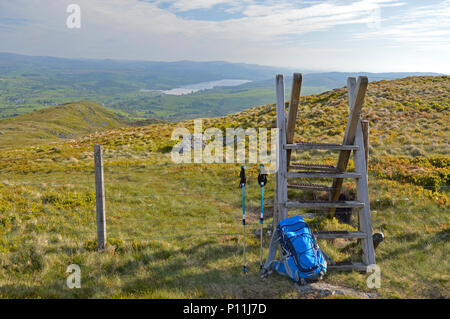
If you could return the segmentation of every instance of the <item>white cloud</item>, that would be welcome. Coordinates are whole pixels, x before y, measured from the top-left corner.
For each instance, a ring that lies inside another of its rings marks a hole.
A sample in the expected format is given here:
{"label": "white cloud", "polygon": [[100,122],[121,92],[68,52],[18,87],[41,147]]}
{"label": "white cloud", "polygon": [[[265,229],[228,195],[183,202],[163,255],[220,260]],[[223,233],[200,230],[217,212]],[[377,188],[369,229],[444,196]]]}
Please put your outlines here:
{"label": "white cloud", "polygon": [[192,10],[201,9],[210,9],[219,4],[228,4],[232,6],[236,6],[238,2],[237,1],[225,0],[178,0],[172,1],[168,0],[170,1],[161,1],[166,3],[170,3],[170,8],[176,11],[181,12]]}
{"label": "white cloud", "polygon": [[[371,20],[372,9],[378,5],[375,1],[363,0],[344,5],[340,5],[329,2],[318,3],[304,8],[298,8],[292,1],[267,2],[263,4],[257,4],[252,1],[238,2],[231,0],[182,0],[170,1],[171,8],[180,11],[185,11],[201,8],[210,8],[219,3],[227,3],[232,9],[241,8],[244,17],[221,21],[212,21],[186,20],[179,17],[173,11],[160,9],[157,5],[162,2],[144,2],[136,0],[77,0],[86,15],[82,18],[91,26],[94,33],[99,30],[107,36],[113,30],[117,30],[117,37],[132,33],[147,36],[151,34],[165,35],[174,33],[192,37],[212,37],[245,41],[276,41],[278,36],[291,35],[299,35],[314,31],[325,30],[340,25],[360,23],[367,23]],[[5,8],[19,10],[24,17],[34,22],[34,27],[43,28],[47,26],[59,31],[54,22],[58,21],[55,17],[62,19],[65,11],[61,11],[64,3],[69,1],[60,1],[56,6],[54,1],[46,0],[41,0],[39,6],[41,10],[29,5],[29,1],[17,0]],[[391,3],[395,0],[381,1]]]}
{"label": "white cloud", "polygon": [[[267,2],[259,5],[251,0],[244,1],[226,0],[178,0],[151,2],[146,2],[135,0],[78,0],[77,2],[84,11],[95,13],[95,22],[99,24],[104,23],[122,24],[126,23],[128,28],[139,26],[144,28],[157,29],[162,32],[173,31],[190,34],[194,30],[225,33],[229,32],[238,37],[245,36],[242,27],[261,30],[261,34],[266,38],[265,30],[272,29],[270,34],[282,34],[286,32],[290,34],[300,34],[314,30],[319,30],[341,24],[351,24],[366,18],[379,3],[395,3],[395,0],[386,0],[378,1],[363,0],[344,5],[339,5],[332,2],[320,2],[305,8],[299,8],[291,1]],[[35,21],[50,22],[56,18],[52,15],[61,16],[62,12],[56,12],[55,8],[74,1],[60,1],[57,6],[53,0],[42,0],[31,6],[29,0],[17,0],[8,4],[3,4],[5,10],[12,12],[18,12],[26,18]],[[230,6],[229,10],[240,10],[244,17],[223,21],[210,21],[184,20],[169,10],[160,9],[157,5],[166,1],[174,11],[187,11],[197,9],[211,8],[218,4],[226,4]],[[295,23],[303,19],[302,26],[309,24],[308,29],[300,29]],[[281,27],[278,31],[275,27]],[[154,23],[166,21],[163,23]]]}
{"label": "white cloud", "polygon": [[450,1],[446,0],[439,3],[440,4],[427,5],[411,8],[400,15],[387,19],[382,25],[379,30],[365,33],[360,33],[353,36],[357,39],[374,39],[381,38],[385,40],[391,40],[400,43],[416,44],[419,48],[422,46],[429,46],[434,49],[437,47],[444,49],[449,47],[450,39]]}
{"label": "white cloud", "polygon": [[[244,0],[159,0],[155,1],[123,0],[16,0],[0,3],[0,51],[78,57],[145,59],[150,60],[221,60],[279,65],[293,65],[298,63],[300,51],[305,56],[309,54],[307,67],[311,68],[324,66],[322,60],[327,59],[329,64],[339,60],[343,67],[354,64],[354,58],[344,57],[353,44],[363,41],[376,41],[380,39],[413,43],[419,39],[436,44],[448,39],[449,21],[449,1],[444,2],[444,7],[422,6],[419,11],[399,0],[365,0],[343,1],[339,0],[302,2],[290,0],[268,1]],[[215,9],[219,7],[230,13],[237,13],[236,17],[223,21],[213,21],[180,18],[179,13],[200,9]],[[71,3],[80,4],[82,11],[82,29],[69,31],[65,26],[66,6]],[[400,9],[407,6],[411,10],[399,16],[387,16],[385,9]],[[21,19],[26,23],[17,24],[1,19],[5,17]],[[382,23],[379,29],[369,29],[375,22]],[[330,58],[328,52],[335,52],[336,58]],[[336,32],[337,27],[341,29],[346,27],[345,32]],[[378,16],[379,7],[382,14]],[[387,43],[392,46],[398,43]],[[314,36],[308,35],[314,31]]]}

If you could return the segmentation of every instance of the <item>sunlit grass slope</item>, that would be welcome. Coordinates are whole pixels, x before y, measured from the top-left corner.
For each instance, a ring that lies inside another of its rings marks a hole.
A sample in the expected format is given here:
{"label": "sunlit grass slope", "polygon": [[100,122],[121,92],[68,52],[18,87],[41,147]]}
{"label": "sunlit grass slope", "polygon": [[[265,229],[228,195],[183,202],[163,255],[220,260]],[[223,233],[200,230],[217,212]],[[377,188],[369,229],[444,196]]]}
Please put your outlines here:
{"label": "sunlit grass slope", "polygon": [[[298,298],[299,294],[291,281],[275,274],[263,281],[259,276],[259,241],[252,233],[259,228],[259,187],[256,182],[258,165],[247,164],[247,246],[249,275],[242,275],[242,233],[241,191],[238,187],[239,164],[174,164],[168,152],[175,142],[170,140],[173,128],[184,126],[192,130],[191,121],[107,130],[60,142],[5,150],[0,155],[0,297],[34,297],[213,298]],[[386,239],[376,250],[377,263],[381,269],[381,288],[373,291],[366,286],[367,274],[329,272],[325,278],[326,282],[354,288],[388,298],[450,298],[449,228],[450,220],[448,196],[450,163],[448,152],[448,138],[450,77],[416,77],[390,81],[370,83],[363,117],[371,121],[369,181],[373,229],[384,233]],[[341,142],[348,112],[346,88],[321,94],[302,97],[296,139]],[[109,246],[106,252],[95,252],[96,237],[93,144],[102,144],[104,148],[107,229]],[[203,127],[274,127],[275,111],[273,104],[218,118],[205,119]],[[358,246],[347,240],[323,241],[319,244],[336,261],[360,259]],[[309,216],[308,221],[315,230],[356,229],[356,217],[348,224],[340,224],[337,220]],[[82,272],[81,288],[71,290],[65,285],[67,265],[79,264]],[[293,159],[315,162],[323,155],[326,163],[335,163],[337,154],[309,152],[296,154]],[[266,191],[266,225],[271,224],[274,178],[270,175]],[[313,193],[290,192],[289,197],[314,198]],[[354,197],[354,185],[346,181],[344,191]]]}
{"label": "sunlit grass slope", "polygon": [[70,139],[94,132],[99,131],[126,126],[129,124],[125,118],[115,113],[108,109],[90,101],[80,101],[46,108],[7,119],[0,120],[0,148],[17,147],[45,142],[52,142],[64,139]]}

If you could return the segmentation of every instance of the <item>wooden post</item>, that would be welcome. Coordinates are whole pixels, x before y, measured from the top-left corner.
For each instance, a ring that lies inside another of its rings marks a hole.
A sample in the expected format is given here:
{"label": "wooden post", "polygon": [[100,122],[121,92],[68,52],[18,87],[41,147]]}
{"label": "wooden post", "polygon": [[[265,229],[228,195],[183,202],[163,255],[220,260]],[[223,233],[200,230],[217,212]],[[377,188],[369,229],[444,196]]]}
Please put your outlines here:
{"label": "wooden post", "polygon": [[[276,171],[275,175],[275,179],[274,196],[274,203],[273,214],[272,229],[274,232],[277,226],[278,226],[279,218],[278,200],[277,196],[278,192],[278,174]],[[277,148],[278,146],[278,139],[277,141]],[[277,156],[278,158],[278,154],[277,152]]]}
{"label": "wooden post", "polygon": [[368,177],[366,169],[363,134],[361,121],[358,120],[355,138],[355,144],[359,146],[359,149],[354,154],[355,171],[361,174],[361,177],[357,179],[356,187],[357,195],[357,201],[364,203],[364,207],[359,209],[359,218],[360,228],[359,230],[365,233],[365,238],[361,240],[363,253],[363,261],[365,265],[375,264],[375,258],[370,211],[370,204],[368,190]]}
{"label": "wooden post", "polygon": [[[355,137],[358,125],[360,125],[360,116],[368,83],[368,78],[365,76],[359,76],[357,82],[354,77],[349,77],[347,82],[349,99],[349,104],[350,110],[345,133],[343,143],[343,145],[353,145],[355,141]],[[350,156],[351,151],[340,151],[337,167],[337,171],[342,172],[346,170]],[[331,198],[332,201],[337,201],[339,198],[342,186],[343,180],[342,178],[336,178],[333,182],[333,190]],[[333,217],[335,212],[334,207],[331,211],[331,217]]]}
{"label": "wooden post", "polygon": [[287,166],[286,151],[284,147],[286,143],[286,117],[284,97],[284,79],[283,75],[279,74],[276,77],[276,87],[277,109],[277,126],[278,130],[277,149],[277,165],[276,180],[277,184],[275,201],[277,204],[277,217],[274,216],[274,226],[276,227],[279,221],[288,217],[286,204],[287,200]]}
{"label": "wooden post", "polygon": [[[369,164],[368,166],[369,154],[369,122],[366,120],[362,121],[361,120],[362,131],[364,146],[364,151],[366,166],[366,176],[368,181],[368,172]],[[360,216],[358,213],[358,229],[360,229]],[[375,241],[374,243],[374,247],[376,247],[375,245]]]}
{"label": "wooden post", "polygon": [[[287,121],[286,140],[286,144],[292,144],[294,136],[297,117],[298,108],[301,89],[302,83],[302,73],[294,73],[293,76],[291,98],[289,105]],[[291,150],[287,150],[287,167],[289,167],[290,160],[291,156]]]}
{"label": "wooden post", "polygon": [[96,212],[97,226],[98,246],[98,250],[104,250],[106,245],[106,230],[105,207],[104,179],[103,165],[102,154],[102,145],[94,145],[95,176],[96,194]]}
{"label": "wooden post", "polygon": [[364,120],[361,122],[362,126],[362,130],[364,145],[365,154],[366,166],[366,170],[368,173],[369,163],[369,122],[368,120]]}

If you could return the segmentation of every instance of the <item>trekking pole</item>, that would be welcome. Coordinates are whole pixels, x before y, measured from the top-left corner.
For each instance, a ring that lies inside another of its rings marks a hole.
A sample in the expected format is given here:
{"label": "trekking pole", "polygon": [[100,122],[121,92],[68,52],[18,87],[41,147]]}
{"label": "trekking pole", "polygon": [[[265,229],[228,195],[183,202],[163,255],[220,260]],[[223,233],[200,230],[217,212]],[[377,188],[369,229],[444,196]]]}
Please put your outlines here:
{"label": "trekking pole", "polygon": [[239,186],[242,190],[242,200],[243,218],[242,222],[243,228],[243,256],[244,260],[243,269],[244,274],[248,273],[247,272],[246,261],[246,253],[245,232],[245,186],[246,182],[245,171],[245,166],[241,166],[240,178],[241,178]]}
{"label": "trekking pole", "polygon": [[260,270],[262,269],[263,265],[263,230],[264,210],[264,186],[266,185],[267,181],[267,175],[265,171],[264,166],[263,164],[260,164],[260,172],[258,176],[258,184],[260,185],[261,189],[261,201],[260,228]]}

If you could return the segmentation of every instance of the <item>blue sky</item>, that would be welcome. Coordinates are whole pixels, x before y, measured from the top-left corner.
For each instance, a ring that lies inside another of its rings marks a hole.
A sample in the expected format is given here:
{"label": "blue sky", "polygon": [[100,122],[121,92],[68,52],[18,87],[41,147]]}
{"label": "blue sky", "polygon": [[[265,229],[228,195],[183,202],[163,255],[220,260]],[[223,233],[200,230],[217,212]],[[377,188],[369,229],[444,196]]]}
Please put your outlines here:
{"label": "blue sky", "polygon": [[[0,51],[34,55],[45,55],[67,57],[130,59],[165,61],[186,60],[205,61],[220,60],[297,68],[301,70],[369,71],[374,72],[399,71],[431,71],[450,74],[450,0],[413,1],[397,0],[356,0],[352,1],[336,0],[329,1],[261,0],[23,0],[6,1],[1,0],[0,5]],[[67,6],[73,3],[81,7],[81,29],[70,29],[66,27]]]}

